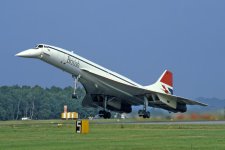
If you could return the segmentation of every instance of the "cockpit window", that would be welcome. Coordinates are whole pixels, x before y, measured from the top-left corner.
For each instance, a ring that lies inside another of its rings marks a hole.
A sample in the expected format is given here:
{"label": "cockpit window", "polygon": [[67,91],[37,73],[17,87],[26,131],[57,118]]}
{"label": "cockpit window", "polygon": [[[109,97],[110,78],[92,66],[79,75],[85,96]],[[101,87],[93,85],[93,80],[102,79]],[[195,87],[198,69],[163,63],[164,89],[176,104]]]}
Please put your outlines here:
{"label": "cockpit window", "polygon": [[40,44],[36,46],[35,49],[42,48],[44,48],[44,45]]}
{"label": "cockpit window", "polygon": [[41,45],[38,45],[37,48],[43,48],[45,46]]}

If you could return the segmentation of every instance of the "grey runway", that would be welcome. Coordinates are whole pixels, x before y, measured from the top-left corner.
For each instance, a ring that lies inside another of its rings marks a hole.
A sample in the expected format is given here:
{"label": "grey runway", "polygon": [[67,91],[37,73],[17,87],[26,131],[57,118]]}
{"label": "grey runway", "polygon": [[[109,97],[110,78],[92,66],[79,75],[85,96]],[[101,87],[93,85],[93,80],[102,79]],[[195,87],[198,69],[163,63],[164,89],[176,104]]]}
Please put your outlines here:
{"label": "grey runway", "polygon": [[110,122],[104,121],[106,122],[96,121],[90,123],[95,124],[131,124],[148,125],[174,125],[179,124],[177,125],[188,124],[197,124],[201,125],[199,124],[212,125],[222,125],[224,124],[225,126],[225,121],[143,121],[145,122],[141,121],[123,121],[119,120],[121,121],[114,121],[116,122],[108,121]]}

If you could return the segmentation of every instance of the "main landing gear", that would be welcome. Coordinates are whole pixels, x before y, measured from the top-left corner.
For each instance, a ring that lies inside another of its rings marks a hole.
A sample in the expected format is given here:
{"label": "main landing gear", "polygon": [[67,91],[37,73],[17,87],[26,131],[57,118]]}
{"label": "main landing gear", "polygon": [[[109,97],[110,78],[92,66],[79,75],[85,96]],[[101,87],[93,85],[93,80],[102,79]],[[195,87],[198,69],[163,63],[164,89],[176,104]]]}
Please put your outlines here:
{"label": "main landing gear", "polygon": [[72,96],[73,99],[78,99],[78,96],[76,92],[77,86],[78,81],[79,82],[80,75],[77,76],[77,77],[73,75],[72,77],[74,80],[74,90]]}
{"label": "main landing gear", "polygon": [[111,113],[107,111],[103,110],[100,110],[99,112],[99,116],[105,118],[103,119],[107,119],[111,118]]}
{"label": "main landing gear", "polygon": [[103,106],[104,110],[100,110],[99,112],[99,116],[105,118],[103,119],[107,119],[111,118],[111,113],[110,112],[106,110],[108,99],[107,95],[106,97],[105,95],[103,102]]}
{"label": "main landing gear", "polygon": [[147,97],[144,97],[144,101],[143,110],[139,110],[138,113],[139,117],[148,118],[150,118],[150,113],[151,112],[147,111],[148,104],[148,100]]}

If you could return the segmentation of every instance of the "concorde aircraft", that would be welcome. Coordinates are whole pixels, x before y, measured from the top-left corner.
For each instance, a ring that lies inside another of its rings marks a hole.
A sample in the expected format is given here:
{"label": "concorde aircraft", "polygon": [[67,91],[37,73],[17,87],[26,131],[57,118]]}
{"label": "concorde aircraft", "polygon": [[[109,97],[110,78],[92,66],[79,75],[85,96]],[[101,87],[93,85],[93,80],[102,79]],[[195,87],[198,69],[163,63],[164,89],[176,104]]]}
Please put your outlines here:
{"label": "concorde aircraft", "polygon": [[16,54],[16,56],[30,58],[35,58],[39,59],[60,69],[71,74],[74,80],[74,90],[71,98],[78,99],[76,91],[77,85],[79,81],[83,86],[86,92],[86,94],[81,104],[85,107],[100,107],[103,109],[99,111],[99,116],[110,119],[111,115],[110,111],[113,111],[123,113],[130,113],[132,110],[132,106],[143,105],[143,109],[138,111],[139,116],[145,118],[150,118],[150,112],[146,110],[148,106],[149,107],[161,108],[175,113],[180,112],[187,112],[187,105],[194,105],[207,106],[207,104],[173,95],[173,74],[169,70],[165,70],[158,80],[154,84],[146,86],[143,86],[115,72],[109,70],[76,54],[58,47],[53,46],[44,44],[40,44],[33,48],[29,49]]}

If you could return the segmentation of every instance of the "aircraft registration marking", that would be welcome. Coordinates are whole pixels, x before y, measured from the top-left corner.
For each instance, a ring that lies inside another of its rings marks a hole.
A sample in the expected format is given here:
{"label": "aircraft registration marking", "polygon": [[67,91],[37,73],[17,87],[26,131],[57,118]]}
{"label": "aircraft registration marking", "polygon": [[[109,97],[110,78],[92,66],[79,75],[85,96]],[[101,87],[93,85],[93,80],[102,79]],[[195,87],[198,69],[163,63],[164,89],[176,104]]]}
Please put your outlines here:
{"label": "aircraft registration marking", "polygon": [[80,68],[80,63],[78,59],[75,59],[69,56],[68,57],[68,58],[66,62],[69,64],[78,68]]}

